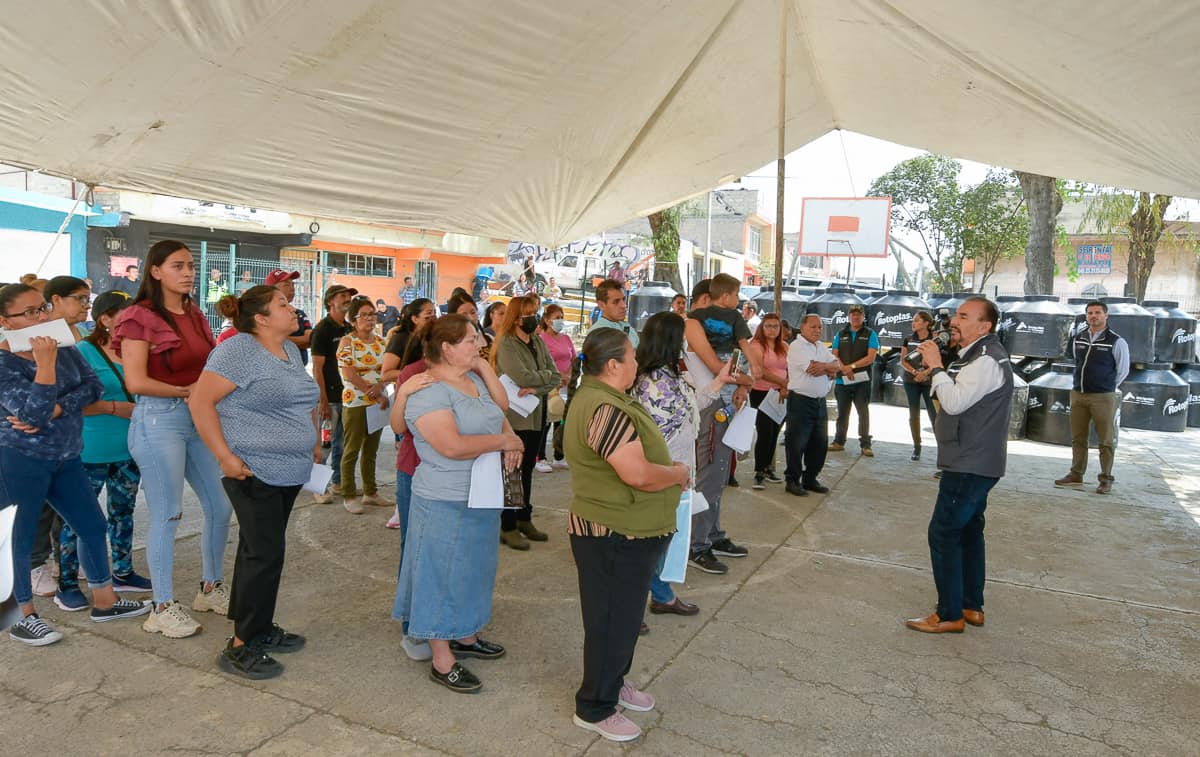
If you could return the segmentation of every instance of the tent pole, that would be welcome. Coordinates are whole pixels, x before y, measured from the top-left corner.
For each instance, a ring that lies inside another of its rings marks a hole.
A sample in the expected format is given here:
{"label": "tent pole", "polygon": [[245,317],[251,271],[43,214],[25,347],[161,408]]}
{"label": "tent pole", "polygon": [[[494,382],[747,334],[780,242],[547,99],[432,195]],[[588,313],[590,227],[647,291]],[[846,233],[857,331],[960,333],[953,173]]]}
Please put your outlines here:
{"label": "tent pole", "polygon": [[777,190],[774,262],[775,287],[774,294],[774,312],[778,314],[782,313],[782,291],[785,282],[783,276],[784,223],[785,173],[786,162],[785,153],[786,92],[788,5],[791,0],[780,0],[781,12],[779,46],[779,81],[777,152]]}

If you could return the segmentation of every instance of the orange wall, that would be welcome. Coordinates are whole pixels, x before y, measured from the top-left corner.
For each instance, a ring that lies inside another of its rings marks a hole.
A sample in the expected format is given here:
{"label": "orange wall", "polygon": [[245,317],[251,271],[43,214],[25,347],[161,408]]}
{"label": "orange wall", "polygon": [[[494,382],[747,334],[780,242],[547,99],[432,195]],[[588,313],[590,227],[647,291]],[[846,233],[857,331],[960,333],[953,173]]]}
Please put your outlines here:
{"label": "orange wall", "polygon": [[502,258],[466,256],[434,252],[428,248],[393,248],[315,240],[312,249],[369,255],[394,257],[395,279],[348,275],[340,271],[336,279],[338,283],[354,288],[373,299],[384,299],[387,303],[399,306],[398,291],[403,284],[403,277],[413,275],[417,261],[428,260],[437,262],[437,291],[434,300],[438,303],[446,302],[455,287],[462,287],[469,292],[474,275],[480,265],[498,266],[505,262]]}

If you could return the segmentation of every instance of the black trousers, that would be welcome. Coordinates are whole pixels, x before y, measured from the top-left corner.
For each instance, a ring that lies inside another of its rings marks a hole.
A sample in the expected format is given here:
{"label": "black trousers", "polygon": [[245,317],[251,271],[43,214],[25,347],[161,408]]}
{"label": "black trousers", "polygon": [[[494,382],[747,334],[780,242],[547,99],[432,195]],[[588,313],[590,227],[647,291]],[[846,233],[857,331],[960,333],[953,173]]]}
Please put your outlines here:
{"label": "black trousers", "polygon": [[63,522],[61,517],[53,507],[46,503],[40,517],[31,554],[30,571],[44,564],[53,552],[55,556],[55,562],[58,563],[58,548],[57,535],[62,532]]}
{"label": "black trousers", "polygon": [[[756,429],[757,435],[754,448],[755,468],[755,473],[764,472],[774,469],[775,454],[781,425],[762,412],[756,415]],[[768,394],[768,390],[751,390],[749,398],[752,407],[758,408]]]}
{"label": "black trousers", "polygon": [[533,472],[541,449],[544,445],[545,437],[545,428],[533,430],[520,430],[515,432],[522,440],[524,444],[523,456],[520,469],[521,473],[524,502],[524,507],[518,510],[504,509],[501,514],[501,529],[507,531],[515,529],[519,521],[531,521],[532,515],[532,507],[530,502]]}
{"label": "black trousers", "polygon": [[795,484],[815,484],[826,460],[828,439],[828,421],[825,397],[813,398],[790,392],[786,400],[787,408],[785,440],[786,468],[785,477],[788,482]]}
{"label": "black trousers", "polygon": [[624,678],[630,669],[646,607],[646,596],[660,559],[670,540],[670,536],[636,539],[629,539],[618,533],[604,537],[570,536],[571,546],[577,569],[584,631],[584,666],[582,683],[576,694],[576,715],[588,722],[600,722],[615,712]]}
{"label": "black trousers", "polygon": [[858,417],[858,431],[861,448],[867,448],[871,446],[869,407],[871,381],[864,381],[849,385],[836,384],[834,390],[838,411],[838,417],[836,421],[836,432],[834,443],[844,444],[847,438],[849,422],[849,407],[852,402]]}
{"label": "black trousers", "polygon": [[243,480],[223,478],[222,483],[237,516],[239,527],[239,538],[234,567],[228,616],[234,623],[235,636],[245,642],[249,642],[268,632],[272,626],[285,555],[285,531],[300,486],[273,486],[252,477]]}

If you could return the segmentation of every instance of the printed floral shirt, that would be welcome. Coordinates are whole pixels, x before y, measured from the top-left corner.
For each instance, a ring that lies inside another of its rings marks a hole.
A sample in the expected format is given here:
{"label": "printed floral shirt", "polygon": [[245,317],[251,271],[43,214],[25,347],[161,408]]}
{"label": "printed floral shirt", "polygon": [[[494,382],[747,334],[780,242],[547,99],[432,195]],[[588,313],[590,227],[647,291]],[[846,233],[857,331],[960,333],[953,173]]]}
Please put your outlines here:
{"label": "printed floral shirt", "polygon": [[[336,355],[339,367],[355,369],[362,378],[372,385],[381,382],[382,362],[386,344],[382,337],[372,334],[366,341],[351,333],[346,336],[347,344],[340,345]],[[343,407],[364,407],[375,403],[346,380],[343,387],[342,400]]]}

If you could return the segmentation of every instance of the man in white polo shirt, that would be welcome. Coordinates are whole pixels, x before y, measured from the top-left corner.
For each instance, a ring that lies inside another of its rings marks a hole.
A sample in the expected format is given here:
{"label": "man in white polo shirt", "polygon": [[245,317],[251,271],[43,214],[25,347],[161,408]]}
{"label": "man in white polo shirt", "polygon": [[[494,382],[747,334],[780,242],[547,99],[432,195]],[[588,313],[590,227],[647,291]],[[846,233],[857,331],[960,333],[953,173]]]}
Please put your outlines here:
{"label": "man in white polo shirt", "polygon": [[787,359],[788,371],[787,408],[785,440],[786,468],[785,475],[787,492],[797,496],[806,496],[809,491],[824,493],[830,490],[817,479],[825,463],[828,440],[828,423],[826,399],[831,387],[831,378],[838,374],[839,364],[827,346],[821,340],[822,324],[819,316],[810,313],[802,319],[799,328],[800,336],[790,346]]}

